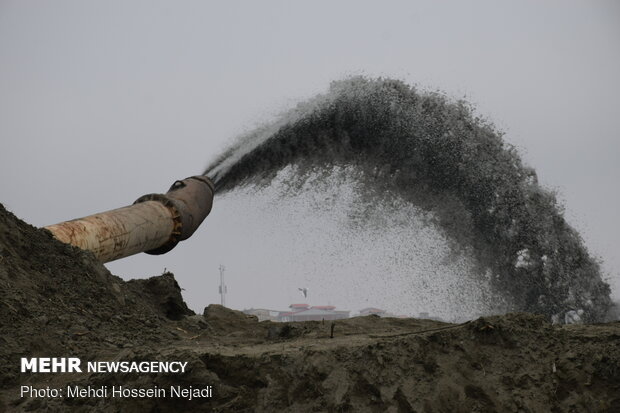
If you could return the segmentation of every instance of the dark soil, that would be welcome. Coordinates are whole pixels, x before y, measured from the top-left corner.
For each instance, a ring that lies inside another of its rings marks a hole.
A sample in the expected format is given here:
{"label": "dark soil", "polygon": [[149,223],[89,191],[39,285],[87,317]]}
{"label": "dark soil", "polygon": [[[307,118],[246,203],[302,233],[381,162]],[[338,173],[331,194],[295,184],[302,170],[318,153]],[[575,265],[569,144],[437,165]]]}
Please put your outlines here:
{"label": "dark soil", "polygon": [[[298,412],[323,411],[382,412],[620,412],[620,322],[586,325],[552,326],[541,316],[522,313],[483,318],[458,325],[428,320],[367,317],[336,321],[334,338],[330,338],[331,322],[281,323],[259,322],[253,317],[215,305],[208,306],[202,315],[194,315],[183,302],[178,285],[170,273],[144,280],[126,282],[113,275],[90,254],[55,241],[50,234],[21,222],[0,205],[0,411],[105,412],[191,411]],[[21,357],[78,357],[85,361],[120,360],[188,361],[189,370],[186,374],[26,374],[18,372]],[[19,398],[19,387],[23,385],[59,387],[70,385],[148,387],[177,385],[198,387],[213,386],[213,398],[184,399],[58,398]]]}

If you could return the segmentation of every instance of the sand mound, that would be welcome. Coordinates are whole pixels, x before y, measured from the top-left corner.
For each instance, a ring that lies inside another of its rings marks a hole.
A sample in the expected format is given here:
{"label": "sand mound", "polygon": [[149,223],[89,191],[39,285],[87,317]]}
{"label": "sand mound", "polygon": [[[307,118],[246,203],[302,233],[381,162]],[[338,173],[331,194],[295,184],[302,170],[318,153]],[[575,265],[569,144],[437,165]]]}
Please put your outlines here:
{"label": "sand mound", "polygon": [[192,313],[182,300],[179,288],[171,273],[145,280],[126,282],[112,274],[89,253],[56,241],[47,231],[35,228],[19,220],[0,204],[0,384],[4,386],[15,384],[18,380],[19,356],[87,356],[95,352],[161,342],[166,333],[161,328],[167,317],[178,318]]}
{"label": "sand mound", "polygon": [[[0,207],[0,411],[101,411],[105,412],[186,411],[304,412],[317,411],[395,412],[424,411],[620,412],[620,322],[594,325],[550,326],[541,316],[514,314],[484,318],[461,324],[450,324],[427,320],[368,317],[339,320],[332,326],[331,322],[281,323],[259,322],[253,317],[215,305],[208,306],[202,316],[188,311],[172,273],[144,280],[126,282],[111,274],[89,254],[57,242],[48,233],[25,224]],[[179,360],[188,362],[187,374],[172,374],[99,373],[19,374],[19,359],[23,356],[80,357],[83,361],[110,360],[136,361],[151,360]],[[191,399],[157,398],[19,398],[19,386],[26,384],[38,387],[95,386],[123,386],[128,388],[213,387],[213,397]]]}

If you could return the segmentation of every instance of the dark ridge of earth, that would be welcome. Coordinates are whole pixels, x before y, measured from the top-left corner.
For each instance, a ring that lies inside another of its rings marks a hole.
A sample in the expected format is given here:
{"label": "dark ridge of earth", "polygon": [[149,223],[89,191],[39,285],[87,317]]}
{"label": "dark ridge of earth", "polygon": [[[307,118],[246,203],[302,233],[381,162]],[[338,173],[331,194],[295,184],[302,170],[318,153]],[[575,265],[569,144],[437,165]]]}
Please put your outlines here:
{"label": "dark ridge of earth", "polygon": [[[260,323],[253,317],[214,304],[207,307],[203,315],[195,315],[183,302],[179,286],[170,272],[145,280],[124,281],[113,275],[90,254],[55,241],[49,233],[22,222],[0,205],[0,411],[92,412],[206,411],[211,412],[308,412],[313,411],[398,412],[620,412],[620,322],[587,325],[551,326],[541,316],[519,313],[481,318],[464,324],[448,324],[430,320],[363,317],[337,321],[330,339],[330,323]],[[187,374],[19,374],[19,363],[21,357],[78,357],[85,361],[122,360],[188,361]],[[19,398],[20,385],[60,388],[68,386],[123,386],[137,388],[180,386],[198,388],[213,385],[212,398],[178,399]]]}

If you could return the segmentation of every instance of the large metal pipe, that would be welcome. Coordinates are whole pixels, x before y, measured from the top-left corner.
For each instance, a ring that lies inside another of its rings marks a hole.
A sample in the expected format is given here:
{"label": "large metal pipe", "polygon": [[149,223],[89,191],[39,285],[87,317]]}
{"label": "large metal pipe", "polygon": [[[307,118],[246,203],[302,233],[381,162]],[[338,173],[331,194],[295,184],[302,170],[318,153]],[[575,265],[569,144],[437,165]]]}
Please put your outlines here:
{"label": "large metal pipe", "polygon": [[166,194],[150,194],[140,197],[133,205],[45,227],[60,241],[90,251],[102,262],[108,262],[142,252],[153,254],[163,254],[174,248],[179,241],[189,238],[211,211],[215,185],[206,176],[193,176],[174,183]]}

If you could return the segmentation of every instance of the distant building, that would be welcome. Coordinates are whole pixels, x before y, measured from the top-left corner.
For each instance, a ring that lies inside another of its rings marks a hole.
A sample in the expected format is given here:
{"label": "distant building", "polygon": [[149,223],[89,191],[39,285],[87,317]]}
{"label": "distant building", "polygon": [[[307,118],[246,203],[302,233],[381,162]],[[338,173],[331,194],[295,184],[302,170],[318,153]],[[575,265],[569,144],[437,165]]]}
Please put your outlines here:
{"label": "distant building", "polygon": [[310,308],[324,310],[328,311],[332,311],[335,310],[336,307],[331,305],[326,305],[328,306],[313,306]]}
{"label": "distant building", "polygon": [[279,311],[264,309],[247,309],[242,311],[246,314],[257,316],[260,322],[267,320],[280,322],[303,321],[315,321],[344,319],[350,317],[350,311],[335,311],[336,307],[331,305],[319,306],[311,306],[308,304],[291,304],[288,311]]}
{"label": "distant building", "polygon": [[335,311],[336,306],[313,306],[311,307],[305,304],[293,304],[289,307],[291,311],[279,313],[278,320],[283,322],[296,321],[315,321],[345,319],[350,317],[350,311]]}
{"label": "distant building", "polygon": [[259,321],[267,321],[265,320],[274,321],[278,321],[277,319],[280,312],[276,310],[262,309],[255,309],[254,308],[250,309],[242,310],[245,314],[257,316]]}

